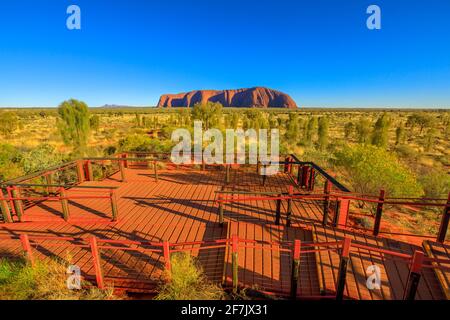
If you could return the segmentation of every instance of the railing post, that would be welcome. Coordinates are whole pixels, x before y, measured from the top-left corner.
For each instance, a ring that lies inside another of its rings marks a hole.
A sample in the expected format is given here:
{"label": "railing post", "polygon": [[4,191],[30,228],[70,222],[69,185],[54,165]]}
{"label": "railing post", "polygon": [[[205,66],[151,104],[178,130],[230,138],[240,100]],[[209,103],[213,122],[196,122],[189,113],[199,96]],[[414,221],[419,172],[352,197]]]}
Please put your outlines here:
{"label": "railing post", "polygon": [[298,184],[301,188],[302,186],[302,182],[303,178],[302,180],[303,170],[303,166],[299,165],[297,165],[297,186]]}
{"label": "railing post", "polygon": [[[51,172],[45,175],[45,180],[47,185],[52,185],[53,183],[52,173]],[[51,186],[47,186],[47,193],[50,194],[53,192],[53,188]]]}
{"label": "railing post", "polygon": [[226,184],[229,184],[230,183],[230,179],[231,165],[226,165]]}
{"label": "railing post", "polygon": [[298,279],[299,275],[300,260],[301,242],[300,240],[295,240],[294,245],[294,246],[291,275],[291,299],[295,300],[297,296]]}
{"label": "railing post", "polygon": [[420,281],[421,275],[422,264],[424,259],[424,252],[416,250],[413,255],[412,261],[411,262],[410,269],[404,293],[403,300],[414,300],[418,287]]}
{"label": "railing post", "polygon": [[378,236],[380,229],[381,222],[383,209],[383,206],[385,198],[385,192],[384,190],[380,190],[379,202],[377,205],[375,220],[374,225],[373,234],[374,236]]}
{"label": "railing post", "polygon": [[14,185],[11,189],[11,193],[13,200],[14,198],[13,203],[15,211],[16,214],[20,222],[22,222],[22,217],[24,212],[23,207],[23,203],[21,199],[21,193],[19,189],[15,186]]}
{"label": "railing post", "polygon": [[256,172],[259,176],[260,172],[260,162],[258,159],[256,167]]}
{"label": "railing post", "polygon": [[442,217],[438,235],[437,240],[437,242],[444,243],[446,236],[448,228],[450,217],[450,193],[449,191],[447,202],[447,207],[444,207],[443,215]]}
{"label": "railing post", "polygon": [[121,182],[126,182],[126,176],[125,169],[124,160],[118,160],[119,162],[119,169],[121,178]]}
{"label": "railing post", "polygon": [[288,156],[285,158],[284,169],[284,173],[288,173],[290,168],[290,156]]}
{"label": "railing post", "polygon": [[165,268],[169,274],[169,276],[171,272],[171,268],[170,251],[170,245],[168,241],[164,241],[163,244],[163,254],[164,258]]}
{"label": "railing post", "polygon": [[326,179],[324,186],[324,190],[325,196],[324,201],[323,212],[323,216],[322,225],[325,226],[328,224],[329,208],[330,198],[329,194],[331,193],[331,184],[328,179],[327,181]]}
{"label": "railing post", "polygon": [[126,160],[128,156],[128,155],[129,154],[126,153],[122,154],[122,156],[123,160],[124,158],[123,162],[124,168],[128,168],[128,161]]}
{"label": "railing post", "polygon": [[233,293],[237,293],[238,289],[238,255],[239,239],[237,235],[233,235],[232,238],[232,279]]}
{"label": "railing post", "polygon": [[309,174],[308,190],[310,191],[314,191],[315,183],[315,169],[312,167],[311,167],[309,172],[310,176]]}
{"label": "railing post", "polygon": [[223,204],[221,200],[222,200],[222,198],[220,194],[219,194],[218,198],[219,202],[219,207],[218,205],[219,213],[219,223],[222,227],[224,224],[224,213]]}
{"label": "railing post", "polygon": [[118,212],[117,201],[116,194],[114,190],[111,190],[110,193],[110,197],[112,213],[112,221],[117,221],[118,217]]}
{"label": "railing post", "polygon": [[26,255],[27,260],[30,262],[31,266],[34,266],[34,259],[32,250],[31,245],[29,240],[29,236],[26,234],[21,234],[20,237],[21,242]]}
{"label": "railing post", "polygon": [[[280,224],[281,214],[281,199],[277,199],[276,202],[276,213],[275,224],[278,225]],[[282,194],[278,194],[278,197],[281,198],[282,196]]]}
{"label": "railing post", "polygon": [[308,166],[303,166],[302,168],[301,181],[300,185],[302,188],[309,189],[309,185],[308,183],[310,178],[309,174],[310,170],[310,167]]}
{"label": "railing post", "polygon": [[91,160],[87,160],[85,164],[86,175],[85,177],[87,181],[92,181],[94,180],[93,175],[92,165]]}
{"label": "railing post", "polygon": [[68,221],[70,215],[69,206],[69,205],[66,192],[64,188],[62,186],[60,189],[60,199],[62,208],[62,212],[64,220],[67,221]]}
{"label": "railing post", "polygon": [[[77,167],[77,171],[78,183],[83,183],[85,180],[85,176],[83,168],[83,161],[81,160],[77,160],[77,164],[76,162]],[[51,184],[50,182],[49,184]]]}
{"label": "railing post", "polygon": [[293,186],[289,186],[288,199],[287,205],[286,222],[286,226],[289,227],[291,226],[292,205],[292,204]]}
{"label": "railing post", "polygon": [[101,260],[100,253],[98,247],[97,238],[93,236],[93,237],[90,238],[90,244],[91,252],[93,260],[94,268],[96,276],[96,280],[97,286],[98,288],[103,289],[105,288],[104,284],[103,273],[101,265]]}
{"label": "railing post", "polygon": [[3,189],[0,189],[0,212],[2,215],[5,222],[9,223],[13,222],[9,206],[4,193]]}
{"label": "railing post", "polygon": [[155,182],[158,182],[159,177],[158,176],[158,171],[157,162],[155,159],[153,162],[154,172],[154,176]]}
{"label": "railing post", "polygon": [[267,176],[267,165],[265,162],[263,165],[263,186],[267,185],[266,184]]}
{"label": "railing post", "polygon": [[340,301],[343,300],[343,296],[345,287],[347,270],[350,252],[351,240],[350,238],[344,238],[343,243],[340,261],[336,289],[336,300]]}

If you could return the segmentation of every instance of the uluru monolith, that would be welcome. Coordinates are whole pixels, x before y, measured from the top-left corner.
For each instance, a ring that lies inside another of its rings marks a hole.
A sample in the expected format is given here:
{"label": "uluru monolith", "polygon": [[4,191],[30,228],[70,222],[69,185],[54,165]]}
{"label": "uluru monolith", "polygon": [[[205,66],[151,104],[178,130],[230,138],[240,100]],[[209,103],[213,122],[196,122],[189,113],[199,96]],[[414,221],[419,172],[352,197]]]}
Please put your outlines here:
{"label": "uluru monolith", "polygon": [[185,93],[173,94],[165,94],[161,96],[157,107],[167,108],[174,107],[192,107],[197,103],[216,102],[221,104],[225,107],[244,107],[273,108],[283,108],[296,109],[297,105],[293,99],[287,94],[272,89],[261,87],[254,87],[254,88],[230,90],[197,90]]}

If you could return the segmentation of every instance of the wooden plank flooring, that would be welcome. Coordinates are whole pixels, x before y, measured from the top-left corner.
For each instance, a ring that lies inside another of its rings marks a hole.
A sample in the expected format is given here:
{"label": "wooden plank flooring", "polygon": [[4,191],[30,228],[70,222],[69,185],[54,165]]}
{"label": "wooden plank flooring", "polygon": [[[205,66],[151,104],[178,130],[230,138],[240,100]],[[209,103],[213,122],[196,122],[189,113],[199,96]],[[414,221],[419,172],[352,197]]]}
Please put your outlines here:
{"label": "wooden plank flooring", "polygon": [[[224,204],[225,227],[221,227],[218,222],[218,206],[216,202],[216,191],[223,190],[286,192],[293,183],[292,178],[284,173],[268,177],[265,186],[254,168],[241,167],[231,171],[231,183],[225,186],[225,172],[218,167],[205,171],[188,168],[170,166],[159,171],[157,183],[151,169],[126,169],[127,182],[119,182],[119,173],[102,182],[84,182],[84,186],[117,186],[118,222],[110,222],[111,210],[109,199],[79,199],[70,201],[70,221],[62,220],[61,207],[59,201],[45,201],[26,210],[24,223],[0,224],[0,256],[22,255],[20,240],[3,240],[4,236],[18,236],[24,232],[32,236],[62,236],[86,239],[93,236],[103,239],[180,243],[185,242],[223,239],[235,234],[244,239],[271,242],[291,242],[297,238],[303,243],[333,241],[340,240],[345,236],[351,237],[353,241],[378,248],[410,253],[418,248],[404,243],[320,226],[322,219],[322,203],[318,201],[293,200],[292,227],[286,228],[286,202],[282,202],[281,225],[274,225],[276,202],[271,200],[237,202]],[[345,295],[351,299],[401,299],[406,278],[407,264],[390,259],[384,255],[363,250],[352,251]],[[116,245],[99,243],[110,248],[101,248],[102,264],[105,277],[119,288],[151,289],[161,277],[164,267],[164,260],[161,252],[152,252],[150,246],[139,248],[131,244],[126,251]],[[239,251],[239,281],[243,285],[286,295],[290,292],[291,253],[265,244],[257,248],[241,247]],[[299,281],[297,293],[299,297],[315,297],[322,293],[334,293],[340,255],[335,250],[301,254]],[[47,240],[32,242],[37,257],[54,256],[70,260],[79,266],[86,277],[93,278],[94,270],[89,247],[74,247],[77,242],[69,241],[54,243]],[[224,247],[206,249],[199,245],[191,245],[183,247],[193,249],[192,254],[197,257],[208,277],[213,281],[229,283],[231,279],[231,255]],[[443,294],[436,276],[431,271],[424,276],[419,289],[418,299],[443,299]],[[381,267],[382,285],[381,290],[368,290],[365,284],[367,277],[367,267],[373,263]],[[82,193],[74,190],[68,194],[77,195]]]}

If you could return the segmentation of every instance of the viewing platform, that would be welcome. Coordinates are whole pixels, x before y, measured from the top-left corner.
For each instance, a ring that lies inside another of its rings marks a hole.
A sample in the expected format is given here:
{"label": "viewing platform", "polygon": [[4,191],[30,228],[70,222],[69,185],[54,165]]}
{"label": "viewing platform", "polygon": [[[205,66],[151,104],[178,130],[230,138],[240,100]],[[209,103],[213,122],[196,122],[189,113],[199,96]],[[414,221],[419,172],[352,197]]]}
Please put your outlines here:
{"label": "viewing platform", "polygon": [[[336,181],[319,167],[290,157],[280,163],[280,172],[273,176],[263,176],[264,164],[235,166],[218,165],[176,166],[162,159],[149,160],[145,154],[141,158],[126,158],[81,160],[28,177],[14,180],[4,185],[4,195],[1,201],[4,222],[0,224],[0,257],[20,257],[25,252],[31,261],[44,257],[58,257],[80,267],[84,277],[101,287],[112,285],[119,290],[153,292],[163,278],[163,271],[170,268],[170,255],[183,250],[197,257],[208,278],[228,288],[247,287],[265,294],[302,299],[407,299],[412,292],[415,299],[449,299],[450,245],[439,239],[446,230],[425,241],[423,248],[420,244],[395,240],[396,236],[382,235],[379,230],[359,231],[349,224],[349,202],[358,197]],[[369,289],[367,283],[370,276],[379,271],[381,287]],[[441,210],[449,210],[444,203]],[[375,265],[377,270],[369,269]]]}

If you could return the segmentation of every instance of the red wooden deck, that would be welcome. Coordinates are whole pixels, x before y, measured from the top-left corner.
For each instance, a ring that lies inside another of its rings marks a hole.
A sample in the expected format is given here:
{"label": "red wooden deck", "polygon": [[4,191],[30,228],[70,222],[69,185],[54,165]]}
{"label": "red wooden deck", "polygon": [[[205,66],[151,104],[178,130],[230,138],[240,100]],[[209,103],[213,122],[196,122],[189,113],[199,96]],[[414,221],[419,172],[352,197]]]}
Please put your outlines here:
{"label": "red wooden deck", "polygon": [[[261,178],[252,168],[232,171],[231,183],[225,187],[225,173],[218,168],[206,171],[181,168],[160,170],[157,183],[150,169],[126,169],[127,182],[119,182],[119,173],[102,182],[86,182],[82,185],[118,186],[117,192],[119,217],[118,222],[110,222],[110,204],[108,199],[79,199],[70,201],[70,218],[67,223],[62,218],[60,201],[44,201],[26,210],[23,223],[0,224],[0,254],[22,254],[21,241],[4,239],[5,236],[17,236],[24,233],[34,236],[52,236],[82,238],[93,236],[104,239],[181,243],[226,238],[236,234],[243,239],[271,242],[301,240],[305,243],[341,240],[346,235],[358,242],[378,248],[410,253],[416,248],[406,243],[320,227],[322,212],[321,204],[314,201],[294,200],[293,205],[293,227],[284,227],[285,218],[283,213],[280,226],[274,225],[275,213],[275,202],[271,200],[253,201],[225,204],[224,214],[226,223],[223,227],[218,224],[218,211],[215,192],[223,189],[236,190],[286,192],[293,183],[291,177],[283,173],[268,178],[264,187]],[[384,255],[360,250],[352,250],[345,297],[353,299],[401,299],[408,271],[407,263],[391,260]],[[151,249],[123,250],[122,246],[104,243],[100,243],[104,274],[116,287],[151,288],[160,277],[164,267],[162,254]],[[258,248],[239,248],[239,280],[241,284],[270,292],[288,294],[290,286],[291,253],[267,243]],[[311,252],[301,255],[298,297],[313,297],[325,292],[333,294],[339,258],[338,252],[325,251],[317,253]],[[87,277],[95,275],[89,248],[84,245],[76,247],[76,240],[54,243],[49,240],[41,240],[33,243],[35,255],[69,257],[71,262],[81,267]],[[231,280],[231,260],[229,251],[223,245],[203,250],[201,245],[185,245],[198,248],[191,253],[198,257],[209,278],[221,282]],[[446,299],[434,271],[429,268],[419,288],[418,299]],[[366,286],[366,267],[371,264],[377,264],[381,267],[382,281],[382,290],[368,290]],[[286,210],[283,202],[282,213]]]}

